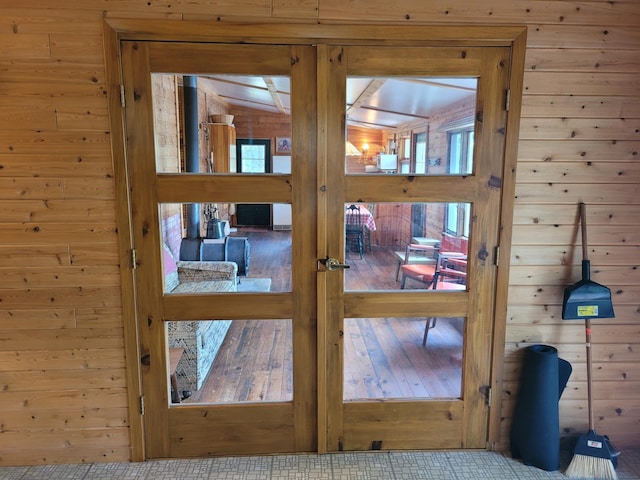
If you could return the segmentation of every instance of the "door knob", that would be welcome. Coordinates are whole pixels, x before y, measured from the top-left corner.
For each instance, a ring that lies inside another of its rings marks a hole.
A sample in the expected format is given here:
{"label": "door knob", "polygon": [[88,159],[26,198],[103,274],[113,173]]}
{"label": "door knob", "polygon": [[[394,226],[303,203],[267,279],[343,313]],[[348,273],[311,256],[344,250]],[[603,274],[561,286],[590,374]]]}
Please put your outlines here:
{"label": "door knob", "polygon": [[336,258],[328,257],[324,259],[319,259],[319,263],[325,266],[326,270],[330,271],[339,270],[350,268],[350,266],[346,264],[341,264]]}

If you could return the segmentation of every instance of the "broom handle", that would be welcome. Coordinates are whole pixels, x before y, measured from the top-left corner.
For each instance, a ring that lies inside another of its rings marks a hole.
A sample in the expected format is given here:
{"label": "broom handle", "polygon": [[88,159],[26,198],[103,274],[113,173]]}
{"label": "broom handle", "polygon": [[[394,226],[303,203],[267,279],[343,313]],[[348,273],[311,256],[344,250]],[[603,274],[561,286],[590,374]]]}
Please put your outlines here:
{"label": "broom handle", "polygon": [[591,431],[595,430],[595,426],[593,409],[592,386],[592,382],[591,378],[592,368],[591,341],[591,322],[590,318],[585,318],[586,351],[587,373],[587,392],[588,406],[589,426],[589,430]]}
{"label": "broom handle", "polygon": [[[592,388],[592,379],[591,381],[592,367],[591,340],[591,319],[586,317],[585,322],[586,352],[587,374],[587,396],[588,404],[589,430],[591,431],[595,430],[595,426],[593,409]],[[580,204],[580,213],[582,240],[582,245],[583,261],[588,261],[587,233],[586,222],[586,205],[582,201]]]}

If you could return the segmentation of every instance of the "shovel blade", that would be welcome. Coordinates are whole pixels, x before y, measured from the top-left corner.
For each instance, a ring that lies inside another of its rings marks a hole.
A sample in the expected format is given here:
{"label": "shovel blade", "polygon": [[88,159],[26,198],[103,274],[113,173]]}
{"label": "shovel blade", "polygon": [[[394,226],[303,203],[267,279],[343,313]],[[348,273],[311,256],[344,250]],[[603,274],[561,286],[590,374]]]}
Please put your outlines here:
{"label": "shovel blade", "polygon": [[580,282],[565,288],[563,301],[562,318],[566,320],[576,319],[615,318],[611,296],[611,292],[609,288],[599,284],[590,280],[581,280]]}

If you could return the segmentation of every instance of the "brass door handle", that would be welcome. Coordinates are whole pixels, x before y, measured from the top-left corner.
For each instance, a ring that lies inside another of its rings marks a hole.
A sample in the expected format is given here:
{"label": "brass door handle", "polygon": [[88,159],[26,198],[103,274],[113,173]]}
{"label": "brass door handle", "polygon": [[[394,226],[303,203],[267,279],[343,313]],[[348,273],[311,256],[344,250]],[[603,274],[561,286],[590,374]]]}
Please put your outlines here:
{"label": "brass door handle", "polygon": [[341,264],[336,258],[330,257],[326,257],[328,258],[318,260],[318,263],[324,265],[327,271],[341,270],[350,268],[349,264]]}

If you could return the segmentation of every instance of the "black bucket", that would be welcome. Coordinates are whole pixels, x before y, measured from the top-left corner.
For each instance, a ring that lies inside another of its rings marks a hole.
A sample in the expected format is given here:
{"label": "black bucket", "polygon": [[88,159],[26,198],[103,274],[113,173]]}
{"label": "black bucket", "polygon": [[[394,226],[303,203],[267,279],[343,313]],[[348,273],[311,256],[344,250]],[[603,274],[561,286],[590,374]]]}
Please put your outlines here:
{"label": "black bucket", "polygon": [[207,222],[207,229],[206,238],[213,239],[219,239],[224,237],[224,222],[218,219],[212,219]]}

